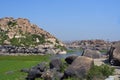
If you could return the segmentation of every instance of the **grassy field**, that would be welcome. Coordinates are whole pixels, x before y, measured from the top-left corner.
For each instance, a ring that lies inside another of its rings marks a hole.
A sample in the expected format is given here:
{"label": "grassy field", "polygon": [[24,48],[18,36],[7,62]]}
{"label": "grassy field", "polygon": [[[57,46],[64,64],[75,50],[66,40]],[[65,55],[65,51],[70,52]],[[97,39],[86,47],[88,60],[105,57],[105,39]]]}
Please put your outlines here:
{"label": "grassy field", "polygon": [[29,68],[36,65],[37,64],[44,61],[46,62],[50,61],[49,60],[50,55],[40,55],[42,56],[38,55],[40,56],[0,56],[0,80],[25,80],[25,78],[27,74],[25,73],[20,72],[21,69],[24,68]]}

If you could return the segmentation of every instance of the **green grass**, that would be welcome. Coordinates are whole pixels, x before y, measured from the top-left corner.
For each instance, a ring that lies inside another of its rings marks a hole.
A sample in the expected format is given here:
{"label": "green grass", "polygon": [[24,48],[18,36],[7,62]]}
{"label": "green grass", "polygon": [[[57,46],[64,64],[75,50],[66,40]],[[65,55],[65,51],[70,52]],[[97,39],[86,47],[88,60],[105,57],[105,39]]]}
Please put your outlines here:
{"label": "green grass", "polygon": [[104,65],[106,64],[99,66],[95,66],[95,65],[89,70],[87,76],[86,75],[87,79],[88,80],[103,80],[108,77],[108,76],[113,75],[114,71],[114,68],[113,68],[108,65]]}
{"label": "green grass", "polygon": [[100,50],[101,53],[107,53],[107,50]]}
{"label": "green grass", "polygon": [[0,56],[0,80],[25,80],[25,78],[27,74],[25,73],[20,72],[21,69],[24,68],[29,68],[36,65],[37,64],[44,61],[47,62],[49,62],[49,57],[51,56],[47,55],[42,55],[40,56]]}
{"label": "green grass", "polygon": [[67,50],[67,53],[71,53],[75,52],[75,50]]}

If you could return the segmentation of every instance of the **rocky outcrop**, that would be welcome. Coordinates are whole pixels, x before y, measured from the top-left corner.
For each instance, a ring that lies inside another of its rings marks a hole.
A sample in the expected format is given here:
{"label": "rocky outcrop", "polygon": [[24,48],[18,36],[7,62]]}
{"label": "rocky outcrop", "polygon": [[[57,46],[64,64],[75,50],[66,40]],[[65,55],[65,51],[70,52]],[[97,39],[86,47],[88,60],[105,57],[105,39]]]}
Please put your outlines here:
{"label": "rocky outcrop", "polygon": [[67,65],[67,64],[62,61],[60,60],[62,59],[55,58],[57,59],[53,59],[49,62],[51,63],[41,63],[37,65],[32,67],[33,68],[27,69],[21,69],[21,72],[29,73],[28,74],[26,78],[26,80],[36,80],[34,79],[39,78],[45,80],[64,80],[68,78],[73,77],[78,78],[78,80],[82,78],[84,78],[89,70],[93,65],[93,59],[91,58],[86,57],[82,56],[78,56],[75,60],[73,60],[72,64]]}
{"label": "rocky outcrop", "polygon": [[62,63],[61,59],[55,58],[57,59],[53,59],[51,60],[49,66],[50,64],[50,69],[57,69],[55,70],[60,71],[62,67],[63,64]]}
{"label": "rocky outcrop", "polygon": [[94,59],[99,58],[101,57],[101,53],[99,51],[95,50],[85,49],[87,50],[84,50],[83,56],[89,57]]}
{"label": "rocky outcrop", "polygon": [[72,64],[72,62],[79,56],[75,55],[73,55],[66,57],[65,60],[68,64]]}
{"label": "rocky outcrop", "polygon": [[115,44],[111,46],[110,50],[108,51],[109,59],[110,64],[115,65],[119,65],[120,67],[120,42],[119,42],[115,43]]}
{"label": "rocky outcrop", "polygon": [[108,50],[109,46],[110,48],[111,43],[108,41],[96,39],[97,40],[83,40],[70,42],[65,42],[66,46],[69,48],[76,48],[89,49],[102,51],[100,50]]}
{"label": "rocky outcrop", "polygon": [[80,79],[81,78],[86,77],[84,76],[88,73],[86,72],[90,70],[89,69],[93,66],[94,62],[93,64],[93,59],[91,58],[86,57],[82,56],[80,56],[76,58],[70,66],[69,64],[69,67],[65,70],[64,74],[63,79],[65,78],[72,77],[76,77]]}
{"label": "rocky outcrop", "polygon": [[9,38],[13,38],[14,36],[19,37],[21,37],[21,33],[20,35],[21,31],[24,35],[26,33],[35,34],[44,35],[46,39],[47,37],[48,39],[51,38],[56,38],[49,33],[45,31],[41,28],[40,28],[36,25],[35,24],[31,24],[29,20],[24,18],[21,18],[15,19],[11,17],[4,17],[6,18],[1,18],[0,21],[0,26],[1,30],[5,31],[9,31],[8,32],[7,34]]}
{"label": "rocky outcrop", "polygon": [[[0,21],[0,41],[1,49],[0,47],[1,52],[0,52],[1,54],[3,50],[3,53],[32,53],[41,53],[42,51],[43,55],[45,53],[51,53],[56,54],[64,51],[64,44],[48,32],[44,30],[36,25],[31,23],[30,22],[28,19],[22,18],[15,19],[11,17],[4,17],[6,18],[1,18]],[[8,48],[4,48],[4,44],[6,47],[6,45],[9,46],[13,46]],[[34,49],[31,49],[32,48]]]}

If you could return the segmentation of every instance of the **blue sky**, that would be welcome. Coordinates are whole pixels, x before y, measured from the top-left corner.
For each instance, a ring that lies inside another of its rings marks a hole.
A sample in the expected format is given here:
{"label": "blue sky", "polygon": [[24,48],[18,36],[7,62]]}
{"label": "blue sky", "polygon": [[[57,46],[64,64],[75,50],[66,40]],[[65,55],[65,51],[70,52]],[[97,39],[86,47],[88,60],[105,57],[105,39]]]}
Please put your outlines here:
{"label": "blue sky", "polygon": [[108,40],[106,39],[113,40],[120,40],[120,0],[1,0],[0,3],[0,18],[7,17],[12,17],[17,18],[21,17],[23,18],[27,18],[33,23],[38,25],[45,30],[49,32],[61,40],[75,40],[94,39],[101,39]]}

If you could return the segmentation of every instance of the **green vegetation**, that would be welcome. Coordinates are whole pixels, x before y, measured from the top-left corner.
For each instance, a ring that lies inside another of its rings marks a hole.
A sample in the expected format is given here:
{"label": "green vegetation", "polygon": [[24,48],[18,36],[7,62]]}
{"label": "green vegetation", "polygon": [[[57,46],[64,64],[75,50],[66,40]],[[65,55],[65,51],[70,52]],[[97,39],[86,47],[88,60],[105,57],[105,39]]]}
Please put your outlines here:
{"label": "green vegetation", "polygon": [[65,59],[62,58],[62,60],[61,58],[62,64],[60,72],[64,73],[65,69],[70,65],[66,63]]}
{"label": "green vegetation", "polygon": [[71,53],[75,52],[75,50],[67,50],[67,53]]}
{"label": "green vegetation", "polygon": [[17,24],[17,22],[15,21],[10,21],[6,24],[11,27],[18,25]]}
{"label": "green vegetation", "polygon": [[107,53],[107,50],[100,50],[101,53]]}
{"label": "green vegetation", "polygon": [[[19,71],[23,68],[29,68],[41,62],[46,61],[44,62],[49,62],[49,59],[50,55],[45,55],[37,56],[39,55],[35,56],[31,55],[33,56],[0,56],[0,80],[25,80],[25,77],[28,75],[25,73],[23,73]],[[41,79],[36,79],[39,80]]]}
{"label": "green vegetation", "polygon": [[67,49],[67,53],[71,53],[69,54],[76,52],[76,51],[81,52],[84,50],[81,48],[77,49],[79,48],[74,49],[76,48],[73,49]]}
{"label": "green vegetation", "polygon": [[0,28],[0,44],[1,46],[4,42],[4,40],[5,40],[9,37],[5,34],[8,32],[2,31]]}
{"label": "green vegetation", "polygon": [[10,40],[11,44],[16,46],[20,46],[20,44],[19,39],[14,37],[15,38],[13,38]]}
{"label": "green vegetation", "polygon": [[61,49],[62,51],[67,50],[65,46],[57,45],[55,45],[55,47]]}
{"label": "green vegetation", "polygon": [[114,68],[109,67],[111,66],[106,65],[102,65],[100,66],[93,66],[89,71],[87,75],[87,80],[97,80],[102,79],[102,80],[110,75],[112,75],[114,71]]}
{"label": "green vegetation", "polygon": [[[22,36],[25,36],[25,38],[21,37],[22,38],[15,38],[15,37],[10,40],[11,44],[17,46],[23,46],[23,45],[28,47],[31,46],[36,46],[36,45],[45,43],[45,38],[46,37],[35,34],[29,35],[31,34],[26,34]],[[36,39],[40,40],[38,41],[40,42],[36,42]]]}

